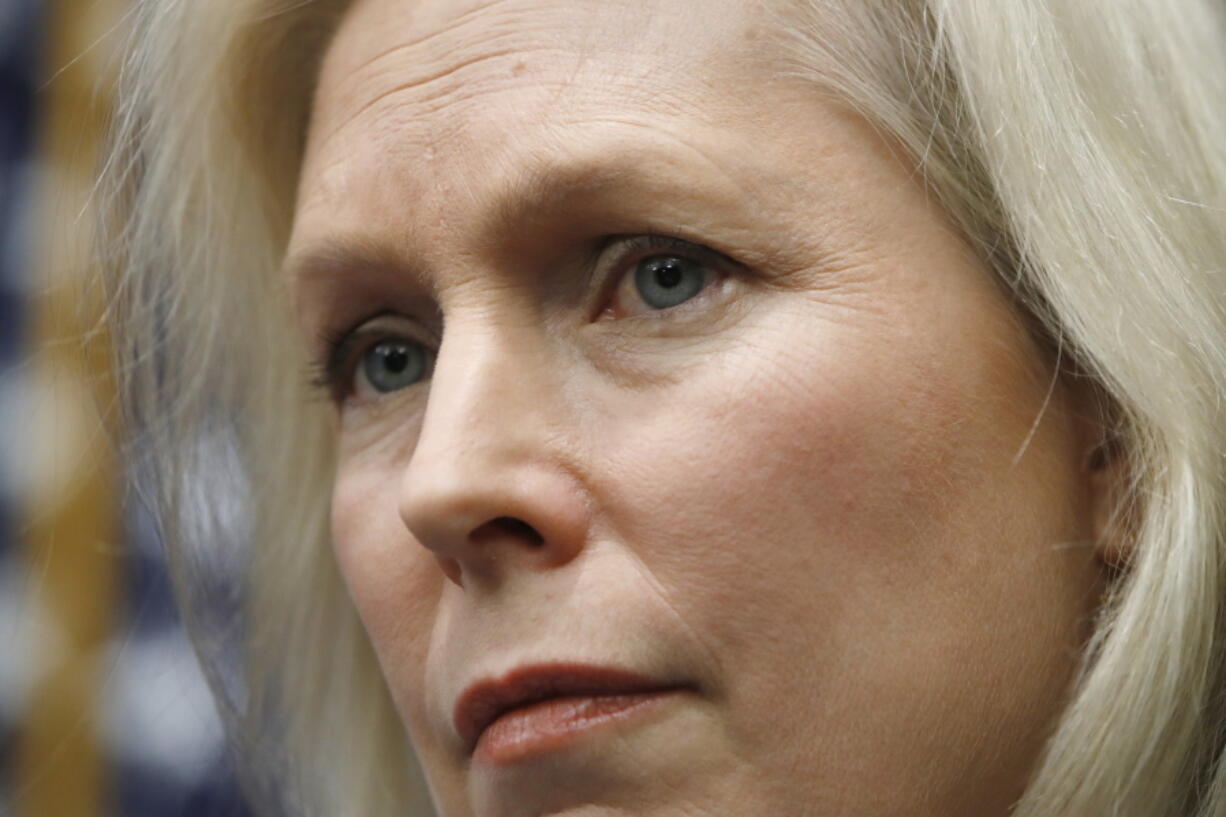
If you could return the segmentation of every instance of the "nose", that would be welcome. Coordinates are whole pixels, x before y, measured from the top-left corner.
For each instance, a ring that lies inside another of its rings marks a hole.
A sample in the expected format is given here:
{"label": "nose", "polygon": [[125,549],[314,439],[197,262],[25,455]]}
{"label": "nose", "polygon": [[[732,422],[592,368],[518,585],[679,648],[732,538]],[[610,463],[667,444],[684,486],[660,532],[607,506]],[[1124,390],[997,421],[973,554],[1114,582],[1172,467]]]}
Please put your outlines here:
{"label": "nose", "polygon": [[434,554],[445,576],[460,587],[493,586],[518,570],[542,570],[568,563],[580,553],[589,534],[590,506],[588,494],[567,453],[562,392],[543,343],[508,330],[466,332],[454,325],[439,351],[420,434],[400,485],[399,515],[413,537]]}

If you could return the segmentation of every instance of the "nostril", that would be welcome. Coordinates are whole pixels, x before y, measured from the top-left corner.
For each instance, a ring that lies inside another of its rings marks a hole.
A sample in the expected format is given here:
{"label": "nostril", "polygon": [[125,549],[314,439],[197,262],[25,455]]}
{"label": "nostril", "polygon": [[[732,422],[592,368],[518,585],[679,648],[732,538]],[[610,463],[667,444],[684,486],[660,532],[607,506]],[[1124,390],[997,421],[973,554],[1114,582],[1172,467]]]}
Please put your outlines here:
{"label": "nostril", "polygon": [[478,543],[492,538],[511,537],[517,538],[536,546],[543,545],[544,537],[531,525],[519,519],[513,517],[503,516],[491,520],[474,529],[470,535],[473,542]]}

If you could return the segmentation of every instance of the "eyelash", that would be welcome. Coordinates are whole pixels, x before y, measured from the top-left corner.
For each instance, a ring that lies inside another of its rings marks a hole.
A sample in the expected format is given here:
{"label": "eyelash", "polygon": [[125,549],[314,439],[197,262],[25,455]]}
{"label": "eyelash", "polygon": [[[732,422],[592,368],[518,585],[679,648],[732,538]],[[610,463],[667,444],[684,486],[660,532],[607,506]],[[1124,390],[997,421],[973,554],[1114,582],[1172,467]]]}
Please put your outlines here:
{"label": "eyelash", "polygon": [[358,359],[371,345],[396,336],[391,333],[377,330],[363,330],[364,326],[380,318],[395,314],[388,309],[365,317],[357,324],[335,331],[324,331],[319,336],[324,353],[311,363],[312,375],[309,382],[312,388],[326,393],[338,404],[346,398],[351,390],[352,380]]}
{"label": "eyelash", "polygon": [[[396,316],[393,310],[383,310],[364,318],[356,324],[334,331],[325,331],[319,336],[324,353],[310,364],[312,372],[309,382],[312,388],[327,393],[338,405],[352,393],[352,382],[360,357],[370,347],[382,341],[405,337],[401,334],[376,328],[364,331],[364,326],[382,317]],[[594,252],[598,263],[612,246],[618,246],[616,258],[607,265],[612,269],[600,286],[601,304],[609,299],[632,266],[665,250],[671,250],[713,268],[740,266],[734,260],[714,249],[680,238],[658,234],[646,234],[629,237],[618,235],[607,237]],[[680,305],[660,312],[667,313],[684,306]]]}
{"label": "eyelash", "polygon": [[[615,292],[617,287],[635,265],[653,256],[666,254],[665,250],[685,256],[710,268],[721,269],[740,266],[729,257],[706,246],[672,236],[657,234],[646,234],[635,236],[610,236],[601,246],[597,254],[598,259],[612,246],[618,246],[616,257],[609,265],[611,271],[604,276],[600,292],[601,303],[607,301]],[[669,309],[661,310],[659,314],[666,314],[685,307],[680,305]]]}

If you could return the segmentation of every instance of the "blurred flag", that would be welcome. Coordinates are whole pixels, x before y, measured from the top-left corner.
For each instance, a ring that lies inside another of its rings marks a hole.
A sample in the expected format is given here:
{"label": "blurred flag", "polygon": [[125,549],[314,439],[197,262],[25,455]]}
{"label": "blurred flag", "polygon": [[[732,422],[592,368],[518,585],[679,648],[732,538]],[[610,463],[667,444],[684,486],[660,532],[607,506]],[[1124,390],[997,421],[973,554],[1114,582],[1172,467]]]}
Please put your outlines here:
{"label": "blurred flag", "polygon": [[126,6],[125,0],[0,0],[0,817],[245,817],[248,813],[233,783],[215,710],[188,641],[178,624],[157,539],[145,515],[121,493],[123,467],[100,421],[114,394],[106,368],[106,336],[96,323],[102,307],[83,284],[91,267],[89,197],[116,64],[114,28]]}

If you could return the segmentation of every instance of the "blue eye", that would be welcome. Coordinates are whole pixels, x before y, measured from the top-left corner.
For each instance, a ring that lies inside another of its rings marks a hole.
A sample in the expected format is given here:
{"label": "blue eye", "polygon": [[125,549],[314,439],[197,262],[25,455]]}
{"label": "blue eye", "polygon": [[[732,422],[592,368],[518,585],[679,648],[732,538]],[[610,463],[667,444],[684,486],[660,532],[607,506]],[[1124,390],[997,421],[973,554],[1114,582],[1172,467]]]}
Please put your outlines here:
{"label": "blue eye", "polygon": [[[404,339],[386,339],[371,346],[362,356],[357,379],[366,381],[373,390],[380,393],[393,392],[415,384],[425,376],[428,366],[427,352],[421,345]],[[359,382],[355,387],[358,392],[363,390]]]}
{"label": "blue eye", "polygon": [[634,275],[636,288],[639,295],[648,306],[661,310],[676,306],[692,298],[702,290],[707,281],[707,271],[699,262],[680,256],[658,255],[644,259],[637,264]]}

